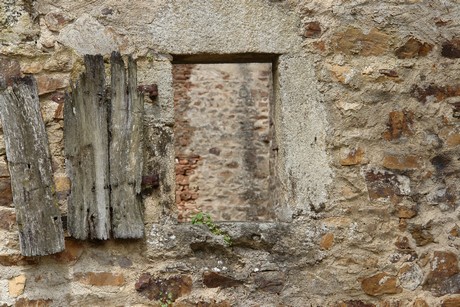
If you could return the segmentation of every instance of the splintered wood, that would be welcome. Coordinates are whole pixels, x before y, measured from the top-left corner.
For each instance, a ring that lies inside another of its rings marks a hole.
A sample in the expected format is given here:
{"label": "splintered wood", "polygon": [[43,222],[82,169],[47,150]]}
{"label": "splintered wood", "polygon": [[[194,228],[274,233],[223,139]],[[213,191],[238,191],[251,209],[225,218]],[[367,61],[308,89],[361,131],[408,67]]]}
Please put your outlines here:
{"label": "splintered wood", "polygon": [[111,233],[114,238],[142,238],[144,233],[143,212],[140,192],[142,173],[142,150],[143,96],[138,93],[137,87],[135,62],[129,57],[128,64],[128,73],[126,73],[125,64],[118,53],[113,53],[111,59],[111,84],[110,97],[106,100],[104,64],[102,56],[85,56],[86,71],[72,90],[72,94],[66,97],[64,113],[64,125],[65,149],[72,186],[69,201],[68,225],[71,235],[79,239],[108,239]]}
{"label": "splintered wood", "polygon": [[64,250],[64,238],[60,211],[54,194],[55,189],[52,176],[51,159],[45,127],[40,113],[37,86],[35,81],[31,76],[20,79],[16,79],[12,86],[0,91],[0,111],[3,127],[14,202],[17,217],[21,253],[26,256],[34,256],[52,254]]}

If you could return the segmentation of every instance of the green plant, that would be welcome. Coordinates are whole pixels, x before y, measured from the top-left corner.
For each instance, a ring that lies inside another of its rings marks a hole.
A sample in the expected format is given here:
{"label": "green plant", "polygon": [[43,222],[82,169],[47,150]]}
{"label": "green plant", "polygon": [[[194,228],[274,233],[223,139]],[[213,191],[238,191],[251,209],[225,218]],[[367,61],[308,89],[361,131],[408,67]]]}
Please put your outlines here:
{"label": "green plant", "polygon": [[231,245],[231,239],[230,235],[226,232],[220,229],[220,227],[214,223],[209,213],[204,212],[200,212],[195,215],[191,218],[191,223],[195,225],[203,225],[207,226],[210,232],[216,235],[223,236],[223,240],[227,245]]}
{"label": "green plant", "polygon": [[173,294],[170,292],[166,292],[168,293],[160,293],[161,298],[160,299],[159,301],[160,307],[168,307],[172,306],[173,302],[174,302],[173,298]]}

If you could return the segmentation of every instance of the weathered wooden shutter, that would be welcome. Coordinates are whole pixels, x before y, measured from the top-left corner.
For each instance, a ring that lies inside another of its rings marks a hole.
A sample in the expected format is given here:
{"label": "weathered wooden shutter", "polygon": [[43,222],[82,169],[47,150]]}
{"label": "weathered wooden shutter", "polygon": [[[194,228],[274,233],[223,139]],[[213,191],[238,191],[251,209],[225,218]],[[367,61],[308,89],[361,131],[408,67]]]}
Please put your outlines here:
{"label": "weathered wooden shutter", "polygon": [[137,66],[131,57],[128,58],[128,75],[126,75],[124,63],[119,53],[113,53],[111,59],[111,101],[110,124],[110,147],[109,151],[112,219],[112,231],[114,238],[141,238],[144,232],[142,200],[140,195],[141,189],[143,161],[143,95],[139,95],[137,87]]}
{"label": "weathered wooden shutter", "polygon": [[64,106],[64,134],[65,150],[67,161],[67,170],[72,183],[68,204],[68,229],[70,234],[77,239],[108,239],[110,235],[110,199],[108,145],[108,106],[105,94],[105,69],[102,55],[95,56],[85,56],[85,64],[86,72],[81,75],[76,85],[72,90],[71,99],[68,95]]}
{"label": "weathered wooden shutter", "polygon": [[13,86],[0,92],[0,112],[2,121],[13,194],[13,199],[16,211],[21,253],[26,256],[48,255],[64,250],[64,239],[60,211],[54,196],[55,192],[51,164],[51,158],[44,124],[40,112],[37,87],[35,80],[31,77],[14,80]]}
{"label": "weathered wooden shutter", "polygon": [[125,64],[119,53],[113,53],[111,59],[111,83],[110,98],[106,96],[104,64],[102,56],[85,56],[86,71],[66,99],[64,113],[64,127],[65,149],[72,186],[69,201],[68,225],[71,235],[79,239],[108,239],[111,231],[114,238],[140,238],[144,235],[143,211],[140,193],[142,174],[143,149],[142,145],[143,105],[143,96],[138,94],[136,64],[130,57],[128,63],[128,74],[126,74]]}

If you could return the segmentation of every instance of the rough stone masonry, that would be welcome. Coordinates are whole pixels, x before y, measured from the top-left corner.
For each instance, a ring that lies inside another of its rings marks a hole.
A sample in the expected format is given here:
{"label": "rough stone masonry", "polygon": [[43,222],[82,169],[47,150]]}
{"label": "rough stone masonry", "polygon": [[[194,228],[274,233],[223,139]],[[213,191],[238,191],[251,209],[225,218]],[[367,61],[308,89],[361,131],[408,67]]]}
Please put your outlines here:
{"label": "rough stone masonry", "polygon": [[[0,2],[0,75],[3,83],[10,86],[16,77],[30,75],[37,80],[41,109],[50,146],[56,198],[64,215],[70,187],[63,150],[63,94],[82,72],[84,54],[102,54],[108,60],[112,50],[137,58],[139,85],[158,85],[158,98],[145,97],[144,118],[144,176],[159,178],[158,186],[143,195],[145,238],[138,240],[79,241],[66,236],[65,252],[43,257],[21,257],[3,134],[0,144],[0,306],[157,306],[164,304],[183,306],[459,306],[460,190],[460,6],[458,1],[388,0],[376,1],[354,0],[250,0],[154,0],[150,1],[8,0]],[[202,226],[177,223],[175,191],[173,62],[194,64],[209,61],[272,62],[274,96],[271,107],[274,131],[271,143],[274,151],[272,200],[275,217],[272,222],[220,223],[220,228],[231,236],[231,245]]]}

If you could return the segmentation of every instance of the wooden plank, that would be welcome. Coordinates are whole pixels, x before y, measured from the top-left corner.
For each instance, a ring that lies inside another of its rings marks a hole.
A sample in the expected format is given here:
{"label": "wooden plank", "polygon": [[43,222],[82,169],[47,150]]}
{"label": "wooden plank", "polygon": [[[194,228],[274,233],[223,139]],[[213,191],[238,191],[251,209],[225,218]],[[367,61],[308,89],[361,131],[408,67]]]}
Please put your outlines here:
{"label": "wooden plank", "polygon": [[81,75],[77,85],[73,87],[71,96],[67,94],[64,110],[64,128],[65,150],[67,161],[67,167],[72,184],[68,204],[68,228],[71,235],[78,239],[97,239],[104,240],[109,238],[110,231],[109,174],[108,149],[108,109],[105,97],[105,79],[104,64],[102,56],[86,55],[85,60],[86,72]]}
{"label": "wooden plank", "polygon": [[128,57],[128,75],[126,75],[125,64],[120,54],[113,52],[111,58],[111,87],[110,148],[109,152],[110,162],[111,203],[112,211],[112,233],[114,238],[142,238],[144,234],[143,211],[142,199],[140,194],[141,188],[143,161],[143,97],[137,90],[137,70],[136,65],[132,58]]}
{"label": "wooden plank", "polygon": [[13,199],[16,211],[21,253],[26,256],[48,255],[62,251],[64,247],[64,238],[60,212],[58,205],[54,198],[55,189],[52,177],[51,159],[45,127],[40,112],[37,87],[35,80],[31,77],[26,77],[15,81],[12,87],[0,92],[0,112],[2,121],[13,194]]}

